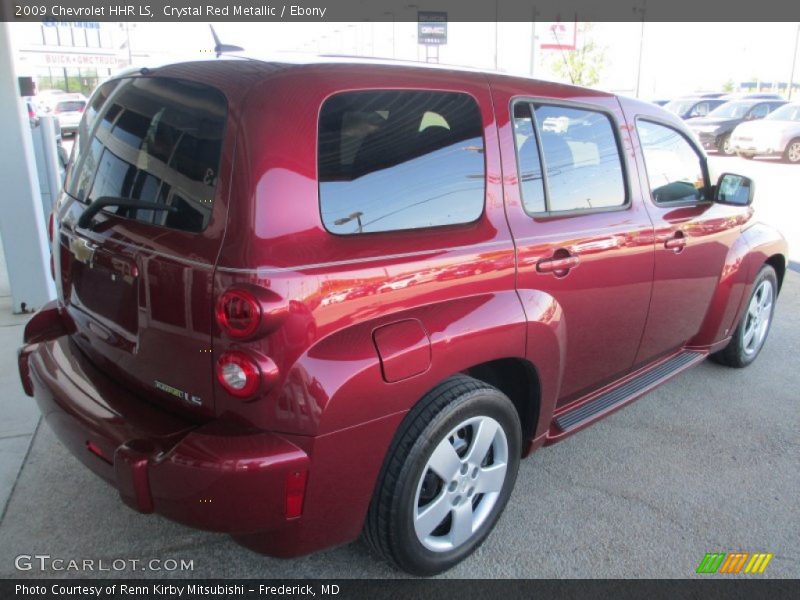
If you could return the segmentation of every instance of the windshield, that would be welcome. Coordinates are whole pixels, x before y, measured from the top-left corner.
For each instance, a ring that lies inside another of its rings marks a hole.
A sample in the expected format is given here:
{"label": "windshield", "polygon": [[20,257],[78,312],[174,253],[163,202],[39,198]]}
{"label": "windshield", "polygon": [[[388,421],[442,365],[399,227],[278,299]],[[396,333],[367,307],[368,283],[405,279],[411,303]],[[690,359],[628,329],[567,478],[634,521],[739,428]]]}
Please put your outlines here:
{"label": "windshield", "polygon": [[794,121],[800,121],[800,104],[787,104],[777,109],[765,118],[773,120]]}
{"label": "windshield", "polygon": [[682,115],[688,112],[697,101],[695,100],[674,100],[667,103],[664,108],[677,115]]}
{"label": "windshield", "polygon": [[753,103],[747,102],[728,102],[711,111],[707,116],[717,118],[742,118],[753,105]]}

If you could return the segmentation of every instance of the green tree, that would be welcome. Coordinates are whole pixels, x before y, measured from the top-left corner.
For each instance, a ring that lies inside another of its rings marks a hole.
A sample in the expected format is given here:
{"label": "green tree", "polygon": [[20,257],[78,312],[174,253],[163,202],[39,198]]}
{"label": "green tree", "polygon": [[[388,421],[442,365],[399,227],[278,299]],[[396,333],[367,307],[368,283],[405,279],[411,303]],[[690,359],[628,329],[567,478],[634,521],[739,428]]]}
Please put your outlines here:
{"label": "green tree", "polygon": [[722,86],[722,91],[730,93],[734,91],[734,82],[732,79],[728,79]]}
{"label": "green tree", "polygon": [[576,49],[571,51],[565,50],[556,51],[551,68],[556,76],[577,85],[589,87],[598,84],[605,62],[605,48],[597,45],[590,35],[593,27],[591,23],[579,23],[578,28]]}

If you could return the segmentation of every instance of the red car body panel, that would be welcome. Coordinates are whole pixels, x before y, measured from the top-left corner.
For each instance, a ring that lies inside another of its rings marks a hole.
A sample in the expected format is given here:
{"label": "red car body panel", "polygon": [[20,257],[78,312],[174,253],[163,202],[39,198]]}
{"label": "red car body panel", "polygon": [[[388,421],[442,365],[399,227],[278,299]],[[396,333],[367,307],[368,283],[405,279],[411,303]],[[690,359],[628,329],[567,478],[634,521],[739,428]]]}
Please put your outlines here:
{"label": "red car body panel", "polygon": [[[685,131],[680,121],[649,105],[575,87],[480,73],[381,65],[335,64],[284,65],[225,60],[167,66],[141,75],[186,79],[211,85],[226,96],[228,115],[219,178],[210,225],[198,235],[168,230],[101,213],[93,232],[75,232],[81,206],[67,202],[58,216],[56,275],[61,297],[29,321],[19,362],[23,385],[67,447],[89,467],[116,486],[127,505],[197,527],[232,533],[245,545],[276,555],[291,556],[350,541],[359,535],[382,464],[404,415],[430,390],[454,373],[478,373],[482,365],[515,364],[526,374],[527,387],[517,400],[530,450],[570,435],[553,427],[554,418],[635,377],[638,372],[686,347],[701,357],[728,342],[760,264],[771,260],[782,276],[787,248],[779,233],[754,221],[751,208],[714,204],[668,209],[652,203],[635,128],[636,116],[650,116]],[[320,107],[332,94],[377,89],[457,91],[472,95],[480,109],[484,135],[485,205],[479,220],[466,225],[352,236],[332,235],[321,223],[317,175],[317,130]],[[510,109],[518,99],[547,99],[600,109],[612,117],[624,159],[628,203],[620,209],[532,219],[521,206]],[[239,340],[227,337],[213,317],[214,302],[230,287],[254,290],[263,314],[258,337]],[[246,402],[226,392],[214,375],[214,364],[231,349],[254,353],[267,374],[259,395]],[[537,271],[539,261],[559,256],[565,250],[580,259],[563,277]],[[289,478],[307,474],[301,516],[287,516]],[[97,246],[97,263],[89,268],[73,259],[72,240],[81,236]],[[147,385],[168,375],[170,385],[199,396],[196,405]],[[688,240],[680,254],[662,245],[679,230]]]}

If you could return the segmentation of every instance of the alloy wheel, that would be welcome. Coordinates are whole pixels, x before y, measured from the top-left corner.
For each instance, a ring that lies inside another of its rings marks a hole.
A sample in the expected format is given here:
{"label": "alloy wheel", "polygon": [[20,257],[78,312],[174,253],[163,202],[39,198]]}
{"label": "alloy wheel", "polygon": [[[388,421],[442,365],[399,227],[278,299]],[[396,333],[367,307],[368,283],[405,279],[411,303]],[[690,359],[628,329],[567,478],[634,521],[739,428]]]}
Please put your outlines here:
{"label": "alloy wheel", "polygon": [[509,457],[508,442],[502,426],[493,418],[486,416],[479,416],[467,419],[455,427],[435,448],[422,472],[417,488],[413,515],[415,532],[419,541],[428,549],[435,552],[446,552],[462,546],[475,534],[490,514],[498,499],[506,478]]}
{"label": "alloy wheel", "polygon": [[767,335],[772,314],[774,291],[772,284],[769,280],[763,280],[752,297],[745,318],[745,323],[743,332],[742,345],[745,354],[749,356],[754,354],[760,349]]}

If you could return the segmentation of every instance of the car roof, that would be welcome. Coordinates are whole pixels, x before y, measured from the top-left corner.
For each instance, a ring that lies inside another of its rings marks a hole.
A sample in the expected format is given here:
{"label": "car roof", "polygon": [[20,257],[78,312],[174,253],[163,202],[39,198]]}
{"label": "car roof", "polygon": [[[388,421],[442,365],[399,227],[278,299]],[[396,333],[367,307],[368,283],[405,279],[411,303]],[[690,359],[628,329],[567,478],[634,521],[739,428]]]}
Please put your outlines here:
{"label": "car roof", "polygon": [[232,75],[238,70],[245,71],[260,69],[265,75],[279,71],[310,66],[328,65],[332,67],[365,66],[377,66],[390,69],[424,71],[432,70],[470,74],[476,77],[496,76],[521,81],[545,83],[583,90],[590,90],[594,94],[611,96],[615,94],[601,90],[573,85],[550,79],[519,74],[512,74],[490,69],[481,69],[444,63],[425,63],[412,61],[333,54],[316,55],[299,53],[277,53],[270,55],[257,55],[237,52],[224,54],[218,57],[211,56],[200,58],[194,55],[183,60],[175,60],[151,67],[135,67],[126,69],[115,74],[110,79],[128,77],[138,74],[146,75],[159,70],[177,71],[187,67],[195,67],[203,68],[204,64],[225,61]]}

